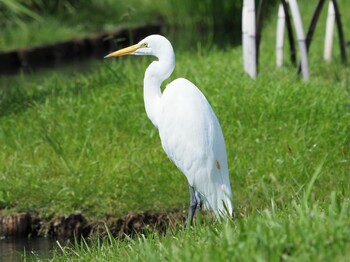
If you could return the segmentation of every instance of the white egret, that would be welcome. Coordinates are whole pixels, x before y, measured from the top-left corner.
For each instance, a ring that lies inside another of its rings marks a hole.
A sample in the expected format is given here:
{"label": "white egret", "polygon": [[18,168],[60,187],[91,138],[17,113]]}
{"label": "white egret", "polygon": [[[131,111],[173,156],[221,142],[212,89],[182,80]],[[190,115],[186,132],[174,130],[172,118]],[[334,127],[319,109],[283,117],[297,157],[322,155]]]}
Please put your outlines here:
{"label": "white egret", "polygon": [[105,58],[127,55],[150,55],[159,58],[149,65],[145,72],[143,89],[145,108],[147,115],[155,127],[158,128],[162,146],[168,157],[185,175],[189,185],[191,198],[189,220],[191,225],[196,210],[200,211],[203,203],[206,209],[211,209],[218,215],[233,214],[232,194],[228,172],[228,165],[224,137],[218,119],[204,95],[195,85],[186,79],[180,77],[168,84],[162,94],[161,87],[162,82],[170,76],[175,66],[175,56],[172,45],[165,37],[158,35],[151,35],[142,40],[137,44],[131,46],[109,54]]}

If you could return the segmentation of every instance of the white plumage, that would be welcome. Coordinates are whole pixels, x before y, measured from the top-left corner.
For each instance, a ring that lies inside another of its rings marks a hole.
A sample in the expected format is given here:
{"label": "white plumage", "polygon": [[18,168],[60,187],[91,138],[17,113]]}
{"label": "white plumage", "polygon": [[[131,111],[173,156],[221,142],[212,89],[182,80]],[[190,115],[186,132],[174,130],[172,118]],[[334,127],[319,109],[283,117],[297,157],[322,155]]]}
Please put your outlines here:
{"label": "white plumage", "polygon": [[141,55],[152,55],[157,57],[159,61],[153,61],[146,70],[144,80],[144,99],[146,112],[149,118],[158,129],[163,149],[172,162],[184,173],[190,186],[191,198],[191,204],[190,223],[196,210],[200,209],[202,200],[206,209],[211,209],[218,215],[233,214],[232,194],[229,177],[226,151],[224,139],[220,125],[215,114],[207,100],[200,90],[191,82],[183,78],[178,78],[167,85],[163,93],[160,88],[163,81],[169,77],[173,71],[175,64],[175,55],[171,44],[164,36],[150,35],[137,44],[112,53],[105,57],[121,56],[126,54]]}

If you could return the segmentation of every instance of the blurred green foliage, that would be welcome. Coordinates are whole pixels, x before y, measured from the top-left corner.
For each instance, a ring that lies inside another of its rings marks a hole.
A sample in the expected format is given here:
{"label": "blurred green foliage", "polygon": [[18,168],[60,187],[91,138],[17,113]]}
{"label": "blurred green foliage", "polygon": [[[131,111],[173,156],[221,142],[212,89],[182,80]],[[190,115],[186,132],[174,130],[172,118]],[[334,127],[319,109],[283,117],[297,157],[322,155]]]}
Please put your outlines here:
{"label": "blurred green foliage", "polygon": [[212,0],[196,1],[177,0],[161,1],[137,0],[122,1],[110,0],[91,0],[87,1],[59,0],[48,1],[44,0],[0,0],[0,24],[2,28],[0,40],[0,50],[6,50],[21,47],[48,43],[83,36],[102,31],[113,30],[119,26],[124,25],[159,22],[175,27],[207,29],[219,28],[240,28],[240,19],[241,1],[216,1]]}
{"label": "blurred green foliage", "polygon": [[[153,1],[143,0],[139,1],[131,0],[125,3],[125,1],[105,0],[98,1],[94,0],[85,1],[61,0],[53,0],[49,1],[45,0],[2,0],[0,3],[0,12],[2,16],[1,23],[17,21],[15,20],[27,21],[31,19],[37,19],[42,16],[52,15],[62,17],[74,13],[79,16],[83,11],[98,11],[102,7],[107,14],[109,9],[115,11],[116,16],[122,11],[122,13],[130,13],[130,11],[137,13],[142,13],[150,11],[150,15],[154,14],[152,6],[158,9],[159,16],[164,19],[168,19],[175,23],[180,23],[184,21],[179,19],[185,15],[194,19],[201,19],[202,23],[209,22],[215,25],[231,25],[239,22],[239,16],[232,15],[241,10],[242,1],[229,1],[225,0],[217,1],[213,0],[195,1],[173,0],[167,1]],[[94,16],[91,17],[93,20],[96,13],[93,12]],[[166,14],[162,14],[165,10]]]}

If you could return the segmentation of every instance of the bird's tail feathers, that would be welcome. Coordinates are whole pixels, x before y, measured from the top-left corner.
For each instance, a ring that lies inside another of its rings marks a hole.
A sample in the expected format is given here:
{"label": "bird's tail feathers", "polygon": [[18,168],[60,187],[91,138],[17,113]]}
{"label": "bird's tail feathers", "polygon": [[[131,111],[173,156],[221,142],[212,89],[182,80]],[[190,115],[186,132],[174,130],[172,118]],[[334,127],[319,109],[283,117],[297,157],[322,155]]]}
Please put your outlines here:
{"label": "bird's tail feathers", "polygon": [[232,201],[232,196],[231,189],[229,188],[224,184],[220,185],[219,184],[216,188],[217,190],[211,194],[207,194],[207,197],[203,197],[203,195],[201,194],[205,204],[205,208],[209,210],[213,210],[218,217],[225,217],[227,216],[232,217],[234,212],[234,207]]}

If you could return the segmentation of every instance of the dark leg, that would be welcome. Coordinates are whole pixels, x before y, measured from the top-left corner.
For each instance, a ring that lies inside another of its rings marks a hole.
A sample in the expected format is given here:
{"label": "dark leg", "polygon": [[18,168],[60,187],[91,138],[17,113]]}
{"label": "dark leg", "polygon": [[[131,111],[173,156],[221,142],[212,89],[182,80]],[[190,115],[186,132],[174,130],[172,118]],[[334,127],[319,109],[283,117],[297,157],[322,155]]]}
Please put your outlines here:
{"label": "dark leg", "polygon": [[193,187],[189,185],[190,195],[191,200],[190,205],[190,212],[188,220],[189,225],[191,226],[192,224],[194,215],[197,208],[198,203],[197,200],[195,191]]}
{"label": "dark leg", "polygon": [[203,203],[199,193],[197,192],[195,192],[195,195],[197,202],[196,210],[200,212],[201,212],[202,208],[202,203]]}

